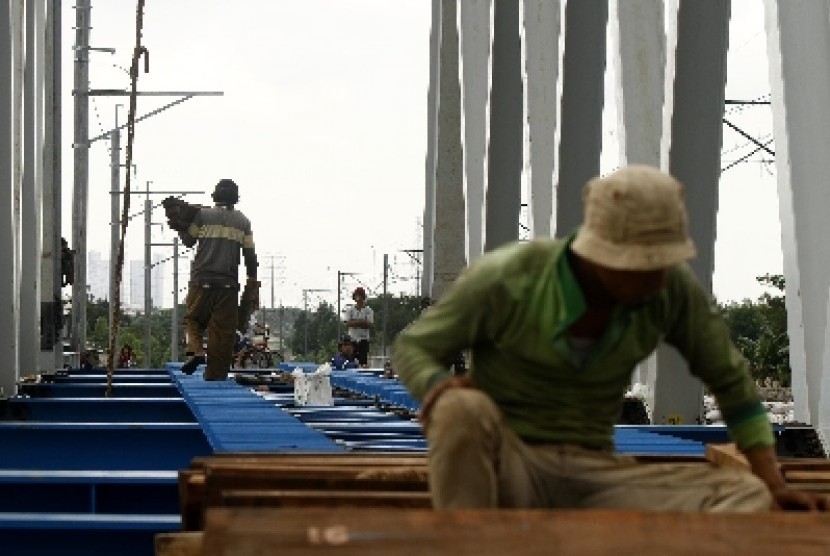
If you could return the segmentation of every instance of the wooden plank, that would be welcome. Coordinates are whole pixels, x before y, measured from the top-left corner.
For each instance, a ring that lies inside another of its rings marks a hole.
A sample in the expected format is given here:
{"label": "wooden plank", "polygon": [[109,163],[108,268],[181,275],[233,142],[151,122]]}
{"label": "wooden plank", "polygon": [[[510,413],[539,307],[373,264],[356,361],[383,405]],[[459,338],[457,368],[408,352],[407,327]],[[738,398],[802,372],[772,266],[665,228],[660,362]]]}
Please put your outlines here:
{"label": "wooden plank", "polygon": [[719,466],[728,467],[733,467],[749,469],[749,463],[745,456],[739,451],[733,442],[728,444],[707,444],[705,454],[707,460]]}
{"label": "wooden plank", "polygon": [[343,555],[427,554],[441,556],[492,554],[514,554],[529,555],[572,554],[595,556],[611,554],[641,556],[671,554],[675,556],[752,554],[756,556],[825,556],[830,553],[830,515],[797,513],[713,514],[686,512],[646,512],[599,510],[566,511],[546,510],[425,510],[338,508],[213,508],[208,511],[204,547],[206,556],[220,555],[249,556],[272,553],[288,556],[321,553]]}
{"label": "wooden plank", "polygon": [[350,491],[286,490],[227,490],[222,492],[222,506],[227,507],[326,507],[330,508],[349,507],[360,507],[365,508],[374,507],[411,508],[431,509],[431,495],[427,492],[395,491]]}
{"label": "wooden plank", "polygon": [[292,462],[302,465],[308,464],[349,463],[356,465],[414,465],[426,463],[426,455],[421,452],[413,453],[401,452],[381,452],[369,454],[354,452],[332,453],[293,453],[218,453],[211,456],[202,456],[191,459],[191,468],[196,469],[203,468],[206,463],[231,462],[246,463]]}
{"label": "wooden plank", "polygon": [[202,548],[203,532],[177,532],[175,533],[162,533],[156,534],[154,542],[155,548],[155,556],[200,556],[202,553]]}

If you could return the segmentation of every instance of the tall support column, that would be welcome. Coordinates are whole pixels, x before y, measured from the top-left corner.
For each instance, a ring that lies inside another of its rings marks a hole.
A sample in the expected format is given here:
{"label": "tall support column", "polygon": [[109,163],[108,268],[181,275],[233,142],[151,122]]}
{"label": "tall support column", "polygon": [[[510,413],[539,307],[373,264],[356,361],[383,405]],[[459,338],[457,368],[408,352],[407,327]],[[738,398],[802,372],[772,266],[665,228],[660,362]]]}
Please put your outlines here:
{"label": "tall support column", "polygon": [[[120,132],[118,128],[117,107],[115,124],[110,136],[111,144],[111,183],[110,187],[111,203],[111,242],[109,266],[109,325],[110,337],[113,334],[116,302],[116,270],[118,253],[120,241],[120,150]],[[116,338],[116,347],[118,342]]]}
{"label": "tall support column", "polygon": [[[179,266],[179,239],[176,235],[173,240],[173,304],[171,314],[171,360],[175,362],[179,360],[179,317],[178,296],[179,284],[178,280]],[[273,264],[272,267],[272,284],[271,307],[273,311]]]}
{"label": "tall support column", "polygon": [[[720,171],[730,5],[729,0],[700,3],[690,0],[681,0],[677,14],[677,41],[674,56],[674,74],[666,76],[672,80],[672,96],[670,118],[664,122],[671,127],[663,134],[667,142],[667,170],[684,184],[690,231],[697,247],[698,255],[690,263],[704,289],[711,294],[714,265],[714,247]],[[695,423],[701,419],[703,387],[700,381],[690,375],[686,364],[674,350],[666,347],[660,350],[654,392],[653,423]]]}
{"label": "tall support column", "polygon": [[571,232],[583,220],[582,189],[586,182],[599,174],[602,143],[602,115],[604,100],[604,82],[606,47],[606,30],[608,15],[608,0],[580,0],[576,2],[567,2],[565,10],[565,40],[563,64],[563,80],[561,102],[561,121],[558,186],[556,200],[556,235],[563,236]]}
{"label": "tall support column", "polygon": [[[616,18],[613,12],[610,21],[614,46],[614,58],[616,70],[617,128],[621,164],[645,164],[659,168],[663,125],[663,103],[665,84],[666,46],[665,17],[662,0],[619,0],[611,5],[612,11],[616,6]],[[638,366],[632,378],[633,382],[647,385],[646,402],[649,409],[654,407],[653,387],[656,378],[657,356],[652,356]]]}
{"label": "tall support column", "polygon": [[435,192],[437,129],[438,116],[437,101],[440,76],[439,72],[440,66],[439,62],[441,37],[441,0],[432,0],[432,16],[430,36],[430,56],[429,79],[427,102],[427,138],[425,164],[425,192],[424,215],[422,227],[423,233],[423,278],[421,284],[421,295],[425,297],[432,297],[435,211]]}
{"label": "tall support column", "polygon": [[827,2],[767,2],[765,6],[778,187],[790,349],[790,361],[796,420],[818,426],[830,439],[830,344],[827,340],[828,328],[828,288],[830,284],[830,253],[827,249],[827,238],[830,231],[827,209],[830,204],[830,189],[826,184],[830,163],[826,148],[830,141],[830,113],[826,101],[830,96],[830,70],[826,58],[830,48],[830,9]]}
{"label": "tall support column", "polygon": [[618,138],[620,149],[620,160],[627,164],[645,164],[658,167],[660,163],[660,152],[663,123],[662,113],[665,82],[666,40],[663,4],[662,0],[617,0],[617,21],[612,20],[612,35],[615,43],[616,89],[618,124]]}
{"label": "tall support column", "polygon": [[471,262],[483,253],[485,174],[487,125],[487,104],[489,89],[491,37],[490,31],[491,17],[491,0],[471,0],[460,3],[460,28],[462,75],[462,98],[463,105],[462,118],[464,133],[464,160],[467,244],[467,262]]}
{"label": "tall support column", "polygon": [[449,286],[457,277],[465,264],[465,254],[464,243],[458,239],[464,236],[464,219],[458,216],[464,214],[463,175],[463,156],[461,142],[461,96],[459,78],[459,55],[456,0],[442,0],[440,65],[436,167],[434,250],[434,264],[432,298],[440,298]]}
{"label": "tall support column", "polygon": [[14,47],[13,34],[14,29],[11,2],[0,2],[0,212],[0,257],[7,263],[0,266],[0,359],[3,363],[0,367],[0,387],[4,396],[14,395],[19,368],[18,349],[18,336],[19,316],[17,302],[16,237],[13,206],[14,202],[13,185],[15,156],[13,130],[14,95],[13,52]]}
{"label": "tall support column", "polygon": [[43,169],[42,226],[42,251],[40,300],[41,304],[41,368],[45,370],[61,368],[62,347],[60,320],[62,314],[60,257],[61,253],[61,139],[61,0],[46,0],[46,11],[44,65],[44,135],[42,165]]}
{"label": "tall support column", "polygon": [[[152,241],[151,237],[152,215],[152,204],[148,197],[145,201],[144,206],[145,234],[144,271],[144,368],[152,368],[151,360],[152,350],[152,327],[151,318],[152,312],[151,266],[152,268],[151,255],[151,251]],[[149,192],[149,181],[148,183],[148,194]]]}
{"label": "tall support column", "polygon": [[25,2],[25,57],[23,90],[23,169],[21,193],[21,271],[20,294],[20,366],[22,374],[36,374],[39,370],[40,290],[39,286],[41,242],[41,178],[40,167],[42,132],[41,124],[42,82],[38,77],[40,72],[43,28],[38,15],[42,1]]}
{"label": "tall support column", "polygon": [[553,219],[553,177],[555,158],[555,138],[557,119],[557,86],[559,70],[560,0],[524,0],[524,20],[526,47],[528,130],[530,147],[530,188],[529,201],[531,230],[533,237],[551,236],[554,228]]}
{"label": "tall support column", "polygon": [[72,345],[73,349],[80,352],[86,348],[86,327],[87,297],[86,286],[88,179],[89,149],[88,123],[89,89],[89,38],[91,26],[91,11],[90,0],[75,0],[75,37],[73,90],[74,98],[74,108],[73,171],[74,183],[72,213],[72,248],[76,250],[75,259],[74,282],[72,288],[72,309],[71,316]]}
{"label": "tall support column", "polygon": [[519,219],[521,204],[521,176],[523,153],[523,88],[521,74],[520,5],[518,1],[498,1],[494,3],[492,62],[492,84],[490,106],[487,191],[486,196],[486,217],[485,250],[490,251],[504,244],[518,239]]}

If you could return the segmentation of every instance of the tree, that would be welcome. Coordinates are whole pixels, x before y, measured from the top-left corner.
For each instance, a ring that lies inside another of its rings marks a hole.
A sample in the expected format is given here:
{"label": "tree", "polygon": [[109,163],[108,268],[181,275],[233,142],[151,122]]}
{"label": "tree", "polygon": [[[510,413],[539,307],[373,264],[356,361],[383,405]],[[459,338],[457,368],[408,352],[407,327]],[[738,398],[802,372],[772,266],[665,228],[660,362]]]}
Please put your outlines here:
{"label": "tree", "polygon": [[721,306],[721,310],[731,333],[733,342],[749,362],[752,375],[758,381],[769,379],[777,381],[786,387],[791,381],[791,370],[789,366],[789,341],[787,331],[787,319],[784,290],[785,282],[783,275],[767,275],[756,278],[758,282],[777,290],[780,294],[766,292],[755,302],[748,300]]}

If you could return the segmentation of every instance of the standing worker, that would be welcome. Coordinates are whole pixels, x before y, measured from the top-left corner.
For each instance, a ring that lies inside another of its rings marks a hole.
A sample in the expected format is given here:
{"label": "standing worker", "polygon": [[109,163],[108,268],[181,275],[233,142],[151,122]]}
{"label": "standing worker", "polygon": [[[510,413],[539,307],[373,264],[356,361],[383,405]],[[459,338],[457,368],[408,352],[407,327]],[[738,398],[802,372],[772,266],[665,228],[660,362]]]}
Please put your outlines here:
{"label": "standing worker", "polygon": [[[222,179],[216,186],[212,196],[215,207],[198,209],[187,228],[178,232],[184,245],[191,247],[199,243],[191,269],[185,316],[189,358],[182,367],[184,374],[193,374],[199,364],[207,363],[204,380],[226,380],[233,356],[236,331],[240,317],[238,306],[240,250],[244,259],[247,278],[243,299],[256,308],[259,301],[259,283],[257,279],[257,261],[250,221],[244,214],[233,207],[239,200],[237,183],[229,179]],[[206,328],[208,332],[207,362],[202,338]]]}
{"label": "standing worker", "polygon": [[[696,254],[689,234],[681,184],[669,175],[647,166],[632,166],[589,182],[584,189],[585,217],[582,227],[568,237],[510,244],[485,255],[464,271],[441,299],[397,336],[392,358],[398,375],[421,404],[421,419],[429,445],[430,489],[437,508],[511,507],[532,508],[603,508],[686,511],[763,511],[771,509],[830,510],[830,499],[788,487],[778,467],[771,426],[746,361],[734,347],[724,320],[685,262]],[[715,467],[641,463],[614,453],[614,428],[634,367],[654,350],[662,339],[676,347],[717,399],[733,440],[749,460],[751,471]],[[457,351],[468,348],[473,352],[468,376],[452,377],[446,367]]]}
{"label": "standing worker", "polygon": [[370,339],[370,332],[373,327],[373,310],[366,303],[366,294],[363,287],[358,287],[353,291],[352,298],[355,304],[346,308],[343,320],[347,328],[347,333],[352,339],[355,345],[355,355],[361,367],[366,368],[368,365],[368,359]]}

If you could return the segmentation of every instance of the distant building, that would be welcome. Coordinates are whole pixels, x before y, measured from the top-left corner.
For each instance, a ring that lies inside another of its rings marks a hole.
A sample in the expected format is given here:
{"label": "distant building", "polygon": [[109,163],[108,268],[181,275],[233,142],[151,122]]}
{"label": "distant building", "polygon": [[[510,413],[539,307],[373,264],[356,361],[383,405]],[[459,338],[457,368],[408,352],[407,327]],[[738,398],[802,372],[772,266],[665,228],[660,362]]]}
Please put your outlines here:
{"label": "distant building", "polygon": [[[145,302],[145,268],[143,259],[138,259],[130,261],[130,306],[139,311],[143,310]],[[165,296],[164,285],[165,281],[164,274],[166,262],[161,262],[165,257],[160,254],[154,254],[152,260],[153,265],[150,270],[150,289],[152,308],[158,308],[164,305]]]}

